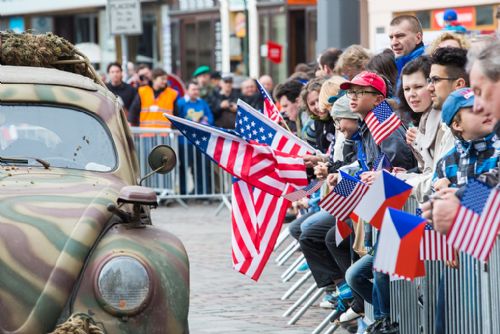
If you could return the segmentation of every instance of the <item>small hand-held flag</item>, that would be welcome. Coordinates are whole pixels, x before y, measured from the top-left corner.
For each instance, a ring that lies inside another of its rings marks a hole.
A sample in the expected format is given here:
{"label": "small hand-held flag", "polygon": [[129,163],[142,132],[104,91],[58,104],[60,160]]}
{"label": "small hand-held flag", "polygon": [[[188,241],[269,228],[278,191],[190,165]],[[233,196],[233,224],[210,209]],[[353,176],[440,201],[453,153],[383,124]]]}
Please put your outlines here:
{"label": "small hand-held flag", "polygon": [[375,270],[407,279],[412,280],[416,277],[423,276],[425,273],[424,265],[419,255],[419,247],[422,237],[425,223],[425,219],[397,210],[391,208],[387,208],[384,215],[383,222],[378,243],[376,255],[373,266]]}
{"label": "small hand-held flag", "polygon": [[285,195],[284,196],[286,199],[292,202],[297,201],[316,192],[319,188],[320,189],[324,182],[324,180],[312,180],[309,185],[293,192]]}
{"label": "small hand-held flag", "polygon": [[496,188],[490,188],[486,185],[478,181],[474,180],[467,184],[462,198],[462,202],[454,219],[454,222],[448,234],[448,241],[453,247],[466,253],[482,261],[487,261],[496,240],[500,227],[500,190]]}
{"label": "small hand-held flag", "polygon": [[277,107],[274,103],[270,95],[258,80],[255,80],[257,84],[260,93],[263,99],[264,103],[263,114],[268,118],[271,120],[276,123],[284,122],[284,120],[280,112]]}
{"label": "small hand-held flag", "polygon": [[432,225],[426,222],[423,237],[420,246],[420,259],[423,260],[451,261],[455,260],[455,252],[453,248],[447,242],[447,237],[441,234],[434,229]]}
{"label": "small hand-held flag", "polygon": [[363,220],[368,222],[377,229],[380,229],[386,208],[391,207],[398,209],[401,209],[410,195],[412,187],[384,170],[383,169],[382,174],[374,182],[353,211],[354,214]]}
{"label": "small hand-held flag", "polygon": [[319,206],[326,211],[339,220],[345,221],[368,190],[368,186],[367,185],[344,172],[340,171],[340,180],[330,193],[319,202]]}
{"label": "small hand-held flag", "polygon": [[378,171],[385,170],[389,172],[391,172],[393,168],[393,167],[390,161],[385,153],[381,152],[375,161],[374,161],[372,169],[374,171]]}
{"label": "small hand-held flag", "polygon": [[352,229],[351,228],[345,221],[338,219],[337,220],[335,228],[335,237],[336,245],[339,246],[342,241],[346,238],[352,233]]}
{"label": "small hand-held flag", "polygon": [[371,111],[368,114],[365,118],[365,122],[367,125],[377,145],[381,145],[379,144],[388,137],[401,125],[401,121],[397,115],[393,112],[389,104],[384,100]]}

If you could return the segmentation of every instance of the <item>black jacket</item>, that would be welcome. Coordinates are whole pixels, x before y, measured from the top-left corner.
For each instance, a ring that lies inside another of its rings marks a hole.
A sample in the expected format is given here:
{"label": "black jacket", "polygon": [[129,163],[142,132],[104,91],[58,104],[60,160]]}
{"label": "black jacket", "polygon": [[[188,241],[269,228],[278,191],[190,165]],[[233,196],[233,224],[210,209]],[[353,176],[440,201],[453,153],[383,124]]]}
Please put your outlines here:
{"label": "black jacket", "polygon": [[316,142],[317,147],[322,153],[326,153],[329,147],[331,142],[335,140],[335,127],[332,119],[328,117],[328,120],[315,120]]}
{"label": "black jacket", "polygon": [[128,84],[123,82],[119,85],[118,86],[114,86],[109,82],[110,83],[106,83],[107,88],[118,97],[120,97],[126,110],[130,110],[131,105],[134,100],[137,93],[136,89],[132,87],[132,86]]}
{"label": "black jacket", "polygon": [[229,95],[225,95],[220,92],[215,92],[213,102],[211,106],[212,111],[214,116],[216,126],[228,129],[235,129],[236,112],[233,112],[228,109],[222,108],[220,106],[222,102],[226,100],[230,103],[236,103],[240,95],[239,91],[233,88]]}

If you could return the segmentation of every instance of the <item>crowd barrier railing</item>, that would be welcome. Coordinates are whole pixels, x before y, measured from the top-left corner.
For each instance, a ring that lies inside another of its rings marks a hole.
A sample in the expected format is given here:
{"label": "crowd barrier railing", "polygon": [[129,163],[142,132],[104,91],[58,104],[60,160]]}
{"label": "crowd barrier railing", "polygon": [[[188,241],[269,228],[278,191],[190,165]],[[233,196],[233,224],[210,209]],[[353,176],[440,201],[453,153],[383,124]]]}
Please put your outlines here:
{"label": "crowd barrier railing", "polygon": [[[498,237],[488,264],[482,262],[462,252],[458,256],[458,268],[447,267],[443,261],[425,261],[426,275],[411,282],[403,280],[391,281],[391,319],[399,323],[400,334],[414,334],[418,333],[431,334],[436,333],[436,320],[438,293],[441,286],[444,291],[444,320],[447,333],[460,334],[500,333],[500,243]],[[413,214],[417,205],[416,201],[410,199],[403,210]]]}
{"label": "crowd barrier railing", "polygon": [[162,144],[171,146],[177,154],[177,163],[173,171],[167,174],[155,174],[145,180],[143,185],[154,189],[158,194],[159,200],[175,200],[187,207],[187,199],[221,200],[220,210],[224,205],[230,208],[231,185],[232,183],[231,176],[198,151],[195,146],[189,143],[178,130],[132,127],[132,133],[142,176],[151,171],[148,162],[148,155],[155,146]]}

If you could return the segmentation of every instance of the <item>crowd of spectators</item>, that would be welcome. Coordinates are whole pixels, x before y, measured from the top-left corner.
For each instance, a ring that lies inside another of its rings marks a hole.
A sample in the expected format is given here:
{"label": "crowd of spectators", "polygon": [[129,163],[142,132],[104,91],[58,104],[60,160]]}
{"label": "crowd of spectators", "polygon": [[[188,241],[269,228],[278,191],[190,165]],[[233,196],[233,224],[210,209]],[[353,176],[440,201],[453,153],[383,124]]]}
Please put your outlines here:
{"label": "crowd of spectators", "polygon": [[[369,185],[380,176],[380,171],[374,171],[374,162],[382,152],[389,160],[397,177],[412,185],[412,198],[421,204],[425,217],[432,221],[439,233],[449,232],[464,186],[473,179],[479,179],[494,187],[498,187],[500,99],[498,95],[500,82],[500,43],[491,37],[470,40],[465,34],[449,29],[426,47],[423,42],[423,31],[418,19],[410,14],[392,18],[388,35],[391,48],[375,54],[359,45],[353,45],[343,50],[332,48],[325,50],[314,64],[297,64],[295,72],[285,81],[274,86],[271,76],[265,75],[258,79],[272,95],[287,123],[289,130],[312,145],[320,153],[304,156],[309,178],[326,180],[324,187],[310,197],[294,203],[289,215],[289,231],[297,239],[308,263],[298,270],[310,270],[318,287],[325,287],[326,293],[320,306],[335,309],[341,302],[347,310],[340,317],[339,322],[348,328],[364,315],[365,302],[373,304],[375,321],[365,329],[365,333],[398,333],[398,324],[390,316],[389,275],[372,270],[377,247],[370,225],[359,221],[347,220],[354,233],[338,245],[335,240],[336,218],[318,207],[318,201],[338,183],[340,171],[345,171]],[[169,87],[167,73],[141,66],[134,77],[138,93],[120,79],[120,64],[111,64],[108,69],[110,79],[109,88],[122,98],[131,124],[135,126],[150,126],[152,121],[159,121],[158,113],[166,112],[195,121],[229,129],[234,127],[237,109],[236,102],[241,99],[259,111],[263,108],[263,101],[253,78],[246,79],[237,90],[231,74],[212,73],[206,65],[195,70],[184,97]],[[368,113],[385,100],[403,122],[389,137],[377,144],[364,120]],[[444,316],[446,310],[442,286],[436,314],[436,333],[445,333]]]}

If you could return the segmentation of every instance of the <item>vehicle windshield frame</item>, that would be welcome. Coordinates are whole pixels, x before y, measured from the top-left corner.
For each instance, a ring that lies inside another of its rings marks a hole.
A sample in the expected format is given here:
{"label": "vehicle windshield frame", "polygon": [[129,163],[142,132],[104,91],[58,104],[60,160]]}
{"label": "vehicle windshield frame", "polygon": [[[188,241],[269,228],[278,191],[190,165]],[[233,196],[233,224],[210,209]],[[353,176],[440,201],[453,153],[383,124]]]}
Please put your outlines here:
{"label": "vehicle windshield frame", "polygon": [[[115,141],[110,129],[104,120],[97,114],[88,110],[78,107],[71,105],[52,103],[37,102],[33,103],[19,102],[21,103],[12,102],[8,102],[0,101],[0,106],[19,107],[25,106],[30,107],[47,107],[61,109],[69,109],[76,112],[83,113],[93,118],[101,125],[104,130],[110,141],[114,159],[114,166],[108,170],[104,171],[103,170],[69,167],[53,166],[51,163],[51,168],[55,168],[68,169],[89,172],[94,172],[107,174],[108,173],[112,173],[117,170],[120,163],[119,156]],[[38,167],[40,164],[18,164],[12,163],[8,165],[21,166]],[[20,158],[26,158],[30,159],[37,158],[44,158],[35,156],[24,157],[20,156]]]}

